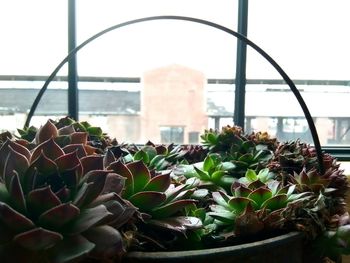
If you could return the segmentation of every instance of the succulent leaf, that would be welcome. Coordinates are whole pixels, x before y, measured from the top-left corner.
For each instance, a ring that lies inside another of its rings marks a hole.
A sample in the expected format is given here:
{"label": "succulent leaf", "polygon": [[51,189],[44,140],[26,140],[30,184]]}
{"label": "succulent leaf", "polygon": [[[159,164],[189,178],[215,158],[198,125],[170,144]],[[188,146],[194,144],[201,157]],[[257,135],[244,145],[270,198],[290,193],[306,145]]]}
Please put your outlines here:
{"label": "succulent leaf", "polygon": [[39,216],[39,221],[38,219],[39,224],[49,229],[59,229],[64,225],[68,223],[79,215],[80,211],[80,209],[72,204],[70,203],[63,203],[46,211]]}
{"label": "succulent leaf", "polygon": [[59,198],[53,193],[50,186],[45,186],[47,187],[38,188],[30,192],[27,197],[27,205],[30,210],[31,210],[33,214],[38,215],[39,215],[45,211],[50,209],[61,204],[61,202]]}
{"label": "succulent leaf", "polygon": [[107,193],[114,192],[119,195],[121,195],[123,190],[125,187],[125,178],[115,173],[108,173],[106,179],[104,187],[102,191],[102,193]]}
{"label": "succulent leaf", "polygon": [[158,207],[160,205],[166,200],[166,196],[164,193],[153,191],[148,191],[146,192],[139,192],[133,195],[128,199],[131,203],[137,207],[139,207],[141,211],[148,212],[154,208],[154,207]]}
{"label": "succulent leaf", "polygon": [[20,213],[15,210],[5,203],[1,202],[0,203],[0,222],[1,222],[8,228],[12,230],[16,233],[24,232],[34,228],[35,226],[33,222],[29,219],[24,216]]}
{"label": "succulent leaf", "polygon": [[7,140],[8,146],[12,148],[14,151],[19,153],[25,156],[27,160],[29,160],[31,156],[31,154],[29,150],[25,147],[18,143],[17,143],[14,141]]}
{"label": "succulent leaf", "polygon": [[226,193],[222,192],[213,192],[212,195],[214,201],[218,204],[224,207],[229,207],[228,200],[229,202],[230,198]]}
{"label": "succulent leaf", "polygon": [[248,188],[244,185],[240,184],[238,186],[234,186],[234,184],[232,184],[232,194],[233,192],[234,196],[239,197],[248,197],[248,196],[252,191],[252,190]]}
{"label": "succulent leaf", "polygon": [[75,133],[71,133],[70,136],[71,141],[69,142],[72,144],[83,144],[83,145],[87,144],[88,134],[89,133],[83,132],[73,132]]}
{"label": "succulent leaf", "polygon": [[251,199],[243,197],[233,197],[228,201],[228,205],[235,211],[235,213],[239,214],[243,212],[249,204],[251,204],[255,202]]}
{"label": "succulent leaf", "polygon": [[107,149],[107,150],[103,158],[103,167],[107,167],[112,163],[116,161],[116,159],[113,153],[110,149]]}
{"label": "succulent leaf", "polygon": [[55,125],[49,120],[37,131],[35,139],[37,144],[40,144],[52,138],[54,138],[58,136],[58,131]]}
{"label": "succulent leaf", "polygon": [[187,199],[183,200],[178,200],[153,209],[151,213],[152,217],[157,218],[165,218],[170,217],[174,215],[179,211],[183,209],[187,206],[193,204],[194,204],[198,201],[191,199]]}
{"label": "succulent leaf", "polygon": [[126,165],[124,165],[121,161],[117,161],[112,163],[106,168],[112,170],[117,174],[125,178],[125,187],[124,191],[123,196],[128,197],[130,197],[134,192],[134,180],[133,176],[131,172]]}
{"label": "succulent leaf", "polygon": [[98,223],[111,214],[104,205],[100,205],[92,208],[84,209],[74,221],[70,225],[66,231],[68,230],[70,234],[78,234],[83,232],[94,226],[98,225]]}
{"label": "succulent leaf", "polygon": [[261,207],[265,207],[268,209],[273,210],[271,211],[277,210],[281,208],[285,207],[286,203],[287,203],[288,197],[286,194],[278,194],[267,200],[261,205]]}
{"label": "succulent leaf", "polygon": [[26,203],[24,195],[20,182],[19,177],[16,171],[12,171],[14,172],[14,174],[10,183],[9,192],[9,193],[11,197],[11,204],[12,202],[14,209],[15,207],[17,211],[24,212],[27,210],[26,207]]}
{"label": "succulent leaf", "polygon": [[262,207],[261,206],[264,202],[272,197],[272,193],[271,190],[268,189],[263,187],[260,187],[249,194],[247,198],[248,198],[254,201],[258,206],[258,207]]}
{"label": "succulent leaf", "polygon": [[86,174],[91,171],[96,170],[103,170],[103,158],[104,157],[100,156],[88,155],[90,156],[82,157],[80,160],[82,166],[83,174]]}
{"label": "succulent leaf", "polygon": [[102,170],[92,170],[94,171],[90,171],[84,176],[83,180],[84,180],[92,187],[88,187],[86,193],[84,201],[81,205],[83,206],[89,204],[99,196],[104,188],[107,175],[111,172],[110,171]]}
{"label": "succulent leaf", "polygon": [[75,130],[73,126],[74,125],[68,125],[64,126],[58,129],[58,136],[67,135],[69,135],[75,132]]}
{"label": "succulent leaf", "polygon": [[171,182],[170,175],[170,173],[166,173],[168,174],[161,174],[154,177],[150,180],[146,186],[145,185],[144,191],[157,191],[162,192],[166,191],[169,187]]}
{"label": "succulent leaf", "polygon": [[38,172],[44,174],[50,174],[55,173],[58,169],[57,164],[52,160],[47,157],[43,151],[42,151],[38,158],[33,161],[31,165],[33,167],[35,167]]}
{"label": "succulent leaf", "polygon": [[64,146],[62,149],[66,154],[74,152],[77,154],[78,158],[82,158],[88,155],[87,151],[85,146],[81,144],[71,144]]}
{"label": "succulent leaf", "polygon": [[78,157],[77,152],[72,152],[63,155],[53,161],[56,163],[56,164],[58,168],[59,172],[63,172],[63,171],[75,169],[79,164],[80,166],[80,161]]}
{"label": "succulent leaf", "polygon": [[59,145],[55,142],[53,138],[51,138],[47,140],[38,145],[33,151],[30,162],[31,161],[32,162],[38,158],[42,153],[43,152],[49,159],[54,160],[58,158],[63,155],[64,155],[64,152]]}
{"label": "succulent leaf", "polygon": [[138,151],[134,156],[134,160],[137,161],[143,161],[145,163],[149,163],[150,159],[149,155],[142,149]]}
{"label": "succulent leaf", "polygon": [[23,155],[15,151],[10,147],[12,146],[7,146],[9,147],[9,151],[4,167],[4,172],[3,174],[5,183],[8,188],[12,179],[13,173],[14,175],[13,171],[16,171],[19,176],[23,176],[25,172],[28,168],[29,167],[29,163],[26,157]]}
{"label": "succulent leaf", "polygon": [[87,254],[92,251],[95,246],[95,244],[89,241],[81,235],[74,235],[76,236],[66,237],[54,247],[48,251],[50,258],[50,262],[55,263],[66,263],[71,262],[78,259],[86,258]]}
{"label": "succulent leaf", "polygon": [[14,237],[14,241],[23,247],[29,250],[35,250],[35,251],[48,249],[52,247],[64,238],[63,237],[62,235],[56,232],[48,230],[41,228],[36,228],[34,229],[33,229],[17,235]]}
{"label": "succulent leaf", "polygon": [[149,171],[145,165],[142,161],[137,161],[127,164],[127,167],[130,171],[133,176],[134,182],[134,191],[135,193],[143,190],[151,178]]}

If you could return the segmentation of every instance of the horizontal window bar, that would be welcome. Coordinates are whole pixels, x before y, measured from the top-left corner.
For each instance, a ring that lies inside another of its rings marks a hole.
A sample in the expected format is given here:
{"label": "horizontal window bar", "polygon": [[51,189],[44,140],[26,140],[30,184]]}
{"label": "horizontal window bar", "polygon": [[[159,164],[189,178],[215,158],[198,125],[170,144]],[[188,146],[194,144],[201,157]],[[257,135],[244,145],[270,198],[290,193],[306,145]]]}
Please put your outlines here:
{"label": "horizontal window bar", "polygon": [[[78,80],[82,82],[108,82],[137,83],[141,82],[141,77],[107,77],[83,76],[79,76]],[[315,85],[338,86],[350,86],[350,80],[307,80],[297,79],[292,81],[297,85]],[[44,81],[49,77],[45,76],[40,76],[18,75],[0,75],[0,81]],[[276,79],[247,79],[247,84],[277,85],[286,84],[284,80]],[[235,79],[208,78],[208,84],[235,84]],[[54,78],[54,81],[67,81],[67,76],[58,76]]]}

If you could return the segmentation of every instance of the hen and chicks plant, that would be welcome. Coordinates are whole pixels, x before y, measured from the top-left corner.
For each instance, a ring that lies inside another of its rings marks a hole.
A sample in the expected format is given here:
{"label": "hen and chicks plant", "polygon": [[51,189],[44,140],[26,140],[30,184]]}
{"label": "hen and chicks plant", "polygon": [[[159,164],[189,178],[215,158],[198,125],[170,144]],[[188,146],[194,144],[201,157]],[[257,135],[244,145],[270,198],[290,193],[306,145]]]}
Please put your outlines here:
{"label": "hen and chicks plant", "polygon": [[[0,147],[0,256],[2,262],[76,262],[81,259],[90,258],[101,260],[117,260],[124,252],[125,248],[122,236],[118,229],[129,221],[135,212],[136,208],[113,192],[104,192],[106,179],[112,172],[103,168],[102,162],[103,157],[95,154],[95,148],[87,144],[87,134],[65,127],[59,130],[49,120],[42,128],[38,130],[33,141],[7,139]],[[63,144],[61,140],[62,133],[69,138]]]}
{"label": "hen and chicks plant", "polygon": [[[239,243],[247,237],[253,240],[288,231],[302,231],[321,256],[336,259],[339,255],[350,252],[350,220],[345,208],[345,194],[348,188],[347,179],[336,160],[328,154],[323,154],[324,175],[319,172],[315,148],[298,140],[282,143],[262,132],[245,134],[241,128],[228,126],[220,130],[206,130],[201,137],[204,142],[200,145],[159,145],[149,142],[142,146],[120,143],[115,139],[111,139],[99,128],[84,122],[79,123],[67,118],[56,121],[50,121],[39,129],[32,127],[26,130],[19,130],[20,138],[4,132],[0,137],[0,232],[0,255],[9,258],[32,256],[38,262],[64,262],[94,258],[100,260],[122,260],[124,252],[135,250],[148,251],[212,247]],[[19,253],[7,253],[16,249]]]}

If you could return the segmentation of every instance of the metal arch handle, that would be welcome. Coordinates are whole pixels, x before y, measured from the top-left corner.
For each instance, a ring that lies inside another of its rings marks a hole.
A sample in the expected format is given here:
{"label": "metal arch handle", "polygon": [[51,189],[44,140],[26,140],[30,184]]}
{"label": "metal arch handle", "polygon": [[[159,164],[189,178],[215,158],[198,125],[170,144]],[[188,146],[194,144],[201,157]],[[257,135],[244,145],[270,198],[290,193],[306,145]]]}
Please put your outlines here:
{"label": "metal arch handle", "polygon": [[24,127],[29,127],[30,122],[39,103],[50,82],[52,81],[58,72],[67,61],[81,49],[89,43],[101,36],[118,28],[147,21],[158,20],[179,20],[193,22],[206,25],[218,29],[238,38],[246,44],[251,47],[266,59],[277,71],[282,77],[293,93],[301,107],[308,124],[313,140],[316,151],[318,161],[319,169],[322,175],[325,172],[324,169],[322,151],[316,128],[311,115],[307,106],[300,93],[293,82],[281,67],[262,49],[260,47],[244,36],[226,27],[206,20],[191,17],[179,16],[151,16],[128,21],[110,27],[99,32],[86,40],[70,52],[58,65],[48,78],[36,97],[28,114]]}

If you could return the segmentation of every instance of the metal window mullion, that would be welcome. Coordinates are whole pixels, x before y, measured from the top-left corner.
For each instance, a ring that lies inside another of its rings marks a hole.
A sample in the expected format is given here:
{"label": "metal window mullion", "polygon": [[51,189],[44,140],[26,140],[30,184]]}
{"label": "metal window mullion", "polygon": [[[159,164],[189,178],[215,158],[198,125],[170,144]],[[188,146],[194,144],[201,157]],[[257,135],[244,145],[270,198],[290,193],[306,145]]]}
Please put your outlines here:
{"label": "metal window mullion", "polygon": [[[78,111],[79,107],[78,92],[78,88],[77,65],[76,56],[75,54],[69,58],[68,63],[68,113],[69,117],[74,118],[72,119],[78,120],[79,115]],[[68,0],[68,52],[70,52],[76,48],[76,15],[75,0]]]}
{"label": "metal window mullion", "polygon": [[[245,112],[245,96],[246,74],[246,44],[242,41],[238,39],[237,42],[237,47],[236,70],[236,77],[234,107],[234,124],[244,128]],[[248,12],[248,0],[239,0],[238,11],[238,25],[237,32],[247,37]]]}

